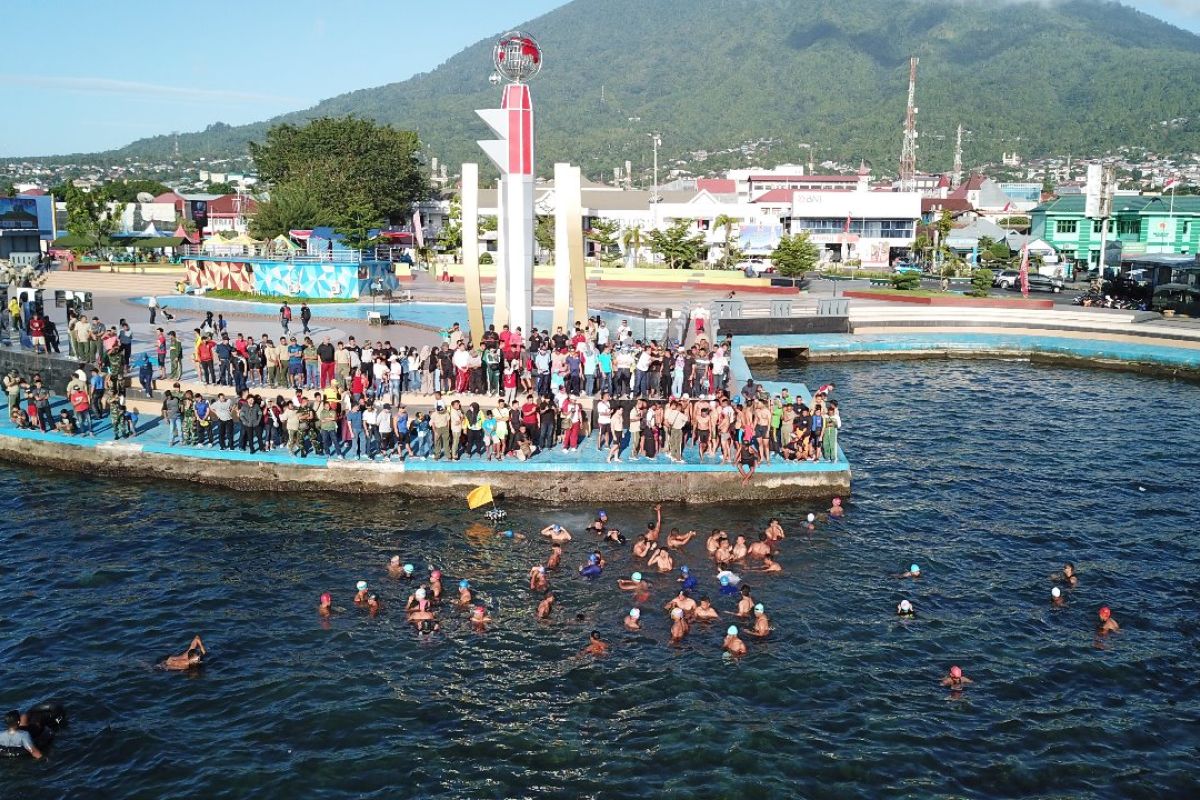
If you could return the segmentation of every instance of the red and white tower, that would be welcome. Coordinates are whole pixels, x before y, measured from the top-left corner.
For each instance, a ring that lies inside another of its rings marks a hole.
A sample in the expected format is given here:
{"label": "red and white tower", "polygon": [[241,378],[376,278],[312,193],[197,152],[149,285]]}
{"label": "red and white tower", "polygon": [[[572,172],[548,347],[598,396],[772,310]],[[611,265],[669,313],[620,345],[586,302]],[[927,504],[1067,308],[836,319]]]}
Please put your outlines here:
{"label": "red and white tower", "polygon": [[507,79],[500,108],[480,110],[476,112],[499,138],[477,142],[501,172],[498,229],[500,249],[497,267],[497,293],[504,292],[504,299],[497,295],[497,306],[507,302],[507,323],[515,329],[518,325],[527,336],[532,328],[533,269],[535,248],[534,171],[534,123],[532,99],[527,81],[539,73],[542,65],[542,52],[536,41],[527,33],[515,31],[502,36],[493,51],[496,80]]}

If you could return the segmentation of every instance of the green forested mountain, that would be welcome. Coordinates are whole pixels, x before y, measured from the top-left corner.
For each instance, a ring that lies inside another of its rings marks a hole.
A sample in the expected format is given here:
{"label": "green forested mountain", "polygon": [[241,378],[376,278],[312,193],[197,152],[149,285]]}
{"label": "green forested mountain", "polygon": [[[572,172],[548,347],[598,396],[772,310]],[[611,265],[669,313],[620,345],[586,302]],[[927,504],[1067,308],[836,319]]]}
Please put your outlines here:
{"label": "green forested mountain", "polygon": [[[591,176],[602,176],[628,158],[641,168],[649,159],[648,130],[662,130],[665,160],[698,149],[719,150],[754,139],[775,138],[772,160],[807,158],[796,144],[816,141],[818,158],[867,159],[881,172],[893,171],[898,160],[910,53],[920,57],[918,95],[921,169],[949,168],[955,127],[962,122],[972,133],[965,146],[970,164],[1014,150],[1025,156],[1072,152],[1079,157],[1129,145],[1171,152],[1200,150],[1200,38],[1139,12],[1106,0],[728,0],[576,0],[520,26],[537,36],[545,51],[545,69],[534,83],[540,168],[547,173],[556,159],[580,163]],[[245,127],[218,126],[178,137],[183,156],[244,155],[247,141],[260,139],[271,121],[302,121],[313,116],[354,114],[417,130],[429,153],[454,166],[466,159],[486,161],[473,142],[489,133],[471,111],[498,103],[499,90],[490,86],[490,40],[473,44],[432,71],[398,83],[333,97],[308,110]],[[176,139],[164,136],[141,140],[107,155],[170,158]]]}

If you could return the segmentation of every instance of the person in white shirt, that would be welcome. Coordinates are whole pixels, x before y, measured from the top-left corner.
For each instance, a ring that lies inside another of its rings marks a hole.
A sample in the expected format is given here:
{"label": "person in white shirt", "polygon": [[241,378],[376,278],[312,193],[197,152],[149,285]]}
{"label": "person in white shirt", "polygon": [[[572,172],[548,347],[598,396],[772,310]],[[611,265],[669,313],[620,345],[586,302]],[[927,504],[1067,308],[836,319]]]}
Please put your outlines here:
{"label": "person in white shirt", "polygon": [[596,332],[596,342],[598,346],[605,346],[609,343],[610,331],[606,326],[602,319],[598,324]]}
{"label": "person in white shirt", "polygon": [[367,441],[367,456],[373,460],[378,450],[378,435],[377,414],[373,405],[369,405],[363,413],[363,425],[364,431]]}
{"label": "person in white shirt", "polygon": [[599,432],[597,450],[601,450],[607,445],[612,444],[612,406],[609,398],[609,394],[605,391],[596,405],[597,423],[599,427]]}

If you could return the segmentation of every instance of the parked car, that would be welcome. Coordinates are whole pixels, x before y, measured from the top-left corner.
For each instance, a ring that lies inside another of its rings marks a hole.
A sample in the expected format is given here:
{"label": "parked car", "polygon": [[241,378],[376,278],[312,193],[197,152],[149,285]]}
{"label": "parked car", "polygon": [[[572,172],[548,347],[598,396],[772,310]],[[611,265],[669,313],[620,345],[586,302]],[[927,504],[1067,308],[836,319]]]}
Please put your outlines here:
{"label": "parked car", "polygon": [[759,277],[766,274],[772,274],[776,271],[773,263],[768,259],[757,257],[751,257],[744,260],[738,264],[738,268],[748,277]]}
{"label": "parked car", "polygon": [[1159,312],[1169,311],[1180,315],[1192,317],[1200,316],[1200,289],[1183,284],[1170,283],[1159,286],[1154,290],[1151,306],[1152,310]]}
{"label": "parked car", "polygon": [[994,273],[992,283],[993,287],[1006,288],[1010,288],[1015,282],[1019,281],[1019,270],[1004,270]]}
{"label": "parked car", "polygon": [[921,274],[922,270],[919,265],[905,261],[897,261],[893,268],[893,274],[905,274],[912,273]]}
{"label": "parked car", "polygon": [[[1028,276],[1029,292],[1046,292],[1059,293],[1064,289],[1064,281],[1032,272]],[[1012,282],[1005,281],[1001,286],[1012,291],[1021,291],[1019,273],[1015,273],[1016,277]]]}

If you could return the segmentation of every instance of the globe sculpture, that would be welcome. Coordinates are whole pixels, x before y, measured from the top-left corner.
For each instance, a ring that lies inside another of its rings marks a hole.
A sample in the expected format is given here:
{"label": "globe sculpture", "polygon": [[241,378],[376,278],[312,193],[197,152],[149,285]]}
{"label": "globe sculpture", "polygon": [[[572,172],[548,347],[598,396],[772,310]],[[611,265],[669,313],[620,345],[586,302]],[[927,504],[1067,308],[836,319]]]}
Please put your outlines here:
{"label": "globe sculpture", "polygon": [[527,82],[538,74],[543,66],[542,51],[536,40],[529,34],[521,31],[511,31],[501,36],[493,50],[493,59],[496,72],[504,78],[513,83]]}

